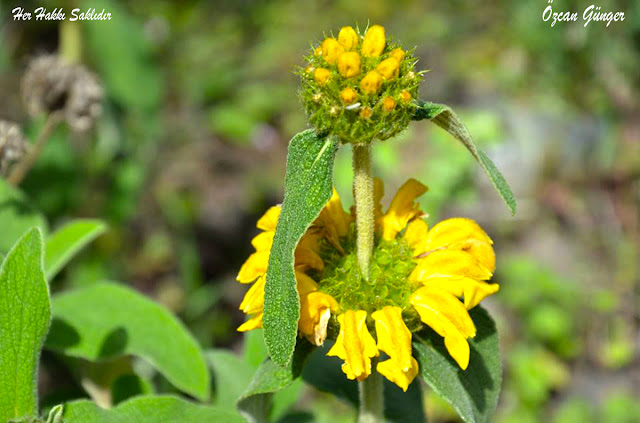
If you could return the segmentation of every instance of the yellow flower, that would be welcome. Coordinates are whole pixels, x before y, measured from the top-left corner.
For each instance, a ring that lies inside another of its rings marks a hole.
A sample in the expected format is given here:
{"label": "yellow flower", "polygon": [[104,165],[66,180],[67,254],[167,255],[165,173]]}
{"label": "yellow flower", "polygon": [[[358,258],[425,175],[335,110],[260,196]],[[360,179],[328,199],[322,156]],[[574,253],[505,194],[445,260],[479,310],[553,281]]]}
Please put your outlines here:
{"label": "yellow flower", "polygon": [[[462,369],[466,369],[472,359],[468,339],[475,337],[476,329],[468,311],[499,290],[499,285],[487,282],[495,269],[495,256],[491,240],[478,224],[467,218],[446,219],[430,228],[416,200],[428,187],[411,178],[398,190],[384,214],[381,203],[385,188],[380,180],[374,180],[374,209],[376,229],[380,235],[374,248],[370,283],[362,283],[356,262],[354,216],[344,210],[336,191],[298,244],[295,253],[295,272],[300,303],[299,333],[315,345],[323,345],[328,333],[339,333],[328,355],[337,356],[344,361],[342,368],[347,378],[361,380],[372,374],[372,359],[382,350],[389,358],[377,364],[375,370],[406,391],[420,370],[418,364],[412,356],[412,332],[423,329],[415,322],[422,322],[443,337],[445,348]],[[266,270],[280,209],[277,205],[271,208],[257,223],[262,232],[251,241],[256,251],[250,256],[240,270],[237,278],[240,283],[252,283],[239,308],[250,317],[237,330],[244,331],[262,327]],[[377,343],[371,333],[374,328]]]}
{"label": "yellow flower", "polygon": [[417,361],[412,356],[412,352],[411,341],[412,337],[411,333],[403,321],[400,307],[388,306],[371,314],[375,321],[375,325],[378,341],[377,345],[379,349],[383,351],[389,355],[389,359],[377,365],[377,370],[384,376],[391,381],[395,383],[405,391],[416,376],[419,369]]}
{"label": "yellow flower", "polygon": [[403,102],[408,103],[412,98],[411,94],[408,91],[404,90],[406,91],[402,91],[400,95]]}
{"label": "yellow flower", "polygon": [[357,99],[357,93],[353,88],[349,87],[343,89],[340,94],[341,100],[347,105],[354,104]]}
{"label": "yellow flower", "polygon": [[336,39],[332,38],[326,38],[321,45],[321,49],[324,59],[327,63],[332,65],[336,63],[339,57],[344,51],[343,47]]}
{"label": "yellow flower", "polygon": [[360,83],[360,87],[365,94],[373,94],[377,93],[380,89],[382,85],[382,76],[378,72],[374,70],[367,73]]}
{"label": "yellow flower", "polygon": [[394,99],[390,97],[386,97],[383,101],[383,109],[388,112],[393,110],[395,106],[395,100],[392,100]]}
{"label": "yellow flower", "polygon": [[391,53],[391,57],[395,58],[398,62],[399,63],[400,63],[404,60],[405,54],[404,50],[401,48],[395,48]]}
{"label": "yellow flower", "polygon": [[376,70],[385,80],[392,80],[398,77],[400,64],[398,60],[393,57],[384,60],[379,64],[377,65]]}
{"label": "yellow flower", "polygon": [[385,29],[379,25],[374,25],[368,29],[365,35],[362,45],[362,55],[366,57],[377,57],[381,55],[384,50],[386,43]]}
{"label": "yellow flower", "polygon": [[346,52],[341,54],[338,60],[338,70],[341,76],[345,78],[351,78],[356,76],[360,74],[360,70],[361,62],[360,55],[356,52]]}
{"label": "yellow flower", "polygon": [[327,354],[329,356],[336,356],[344,360],[342,369],[349,379],[363,380],[371,374],[371,358],[378,356],[378,350],[375,341],[367,329],[366,322],[367,312],[362,310],[349,310],[337,317],[340,327],[340,331],[337,339],[334,345]]}
{"label": "yellow flower", "polygon": [[360,116],[365,119],[369,119],[372,115],[372,109],[368,107],[364,107],[361,109]]}
{"label": "yellow flower", "polygon": [[341,28],[338,35],[338,41],[343,47],[346,52],[352,50],[358,46],[359,37],[353,27],[349,26],[346,26]]}
{"label": "yellow flower", "polygon": [[314,78],[318,84],[323,85],[325,85],[328,81],[331,75],[331,73],[328,69],[324,68],[317,68],[314,72]]}

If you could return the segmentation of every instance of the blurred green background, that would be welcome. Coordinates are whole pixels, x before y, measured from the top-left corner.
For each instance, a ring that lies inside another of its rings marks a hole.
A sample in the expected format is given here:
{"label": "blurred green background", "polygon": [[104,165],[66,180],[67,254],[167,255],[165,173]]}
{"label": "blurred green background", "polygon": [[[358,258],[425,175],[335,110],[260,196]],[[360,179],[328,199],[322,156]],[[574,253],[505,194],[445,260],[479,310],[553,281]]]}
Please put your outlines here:
{"label": "blurred green background", "polygon": [[[496,422],[640,422],[640,149],[640,2],[602,1],[603,10],[625,11],[626,21],[611,24],[571,22],[551,25],[541,19],[547,1],[440,2],[423,0],[273,1],[55,1],[23,2],[22,7],[104,8],[114,15],[111,21],[82,22],[82,61],[102,79],[105,87],[104,111],[94,131],[78,135],[63,127],[56,132],[22,188],[55,228],[72,217],[98,217],[107,220],[111,228],[51,284],[54,291],[107,278],[125,281],[171,308],[188,325],[203,346],[241,350],[244,338],[234,330],[245,318],[237,309],[246,288],[234,281],[238,268],[250,253],[256,220],[268,206],[281,202],[287,143],[291,136],[308,126],[296,93],[298,81],[293,72],[313,43],[344,25],[379,23],[407,48],[415,46],[420,68],[428,69],[420,97],[453,106],[479,143],[504,173],[518,199],[520,212],[512,218],[484,175],[461,145],[433,124],[418,122],[397,138],[375,147],[375,173],[386,181],[388,194],[414,176],[431,187],[421,202],[431,224],[448,216],[474,217],[494,239],[498,260],[496,279],[502,290],[486,302],[498,323],[504,363],[504,384]],[[0,118],[19,121],[32,140],[42,122],[28,118],[20,97],[19,80],[30,57],[59,48],[59,22],[13,22],[10,11],[16,4],[0,2]],[[326,395],[307,387],[296,408],[316,413],[319,421],[351,421],[354,411]],[[44,354],[40,393],[77,389],[54,359]],[[350,148],[342,148],[335,167],[335,182],[346,206],[350,205]],[[432,422],[457,422],[454,412],[432,394],[427,394],[427,410]],[[592,3],[585,1],[556,1],[553,8],[580,13]]]}

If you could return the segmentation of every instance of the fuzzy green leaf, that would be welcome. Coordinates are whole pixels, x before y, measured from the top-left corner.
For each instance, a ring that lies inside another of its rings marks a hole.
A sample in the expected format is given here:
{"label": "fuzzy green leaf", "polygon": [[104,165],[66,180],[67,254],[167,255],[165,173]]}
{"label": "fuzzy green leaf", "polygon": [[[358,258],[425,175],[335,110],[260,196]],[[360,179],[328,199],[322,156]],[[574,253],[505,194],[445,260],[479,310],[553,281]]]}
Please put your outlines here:
{"label": "fuzzy green leaf", "polygon": [[293,353],[296,341],[299,315],[299,301],[294,270],[294,254],[296,246],[307,229],[320,213],[332,195],[332,177],[333,165],[339,141],[333,137],[320,137],[312,130],[306,130],[294,136],[289,145],[285,181],[285,195],[270,255],[265,289],[264,320],[264,333],[267,350],[273,362],[281,366],[287,365]]}
{"label": "fuzzy green leaf", "polygon": [[100,235],[105,232],[107,227],[105,223],[99,220],[85,219],[73,221],[67,224],[49,236],[46,242],[45,269],[45,273],[47,280],[51,280],[80,250]]}
{"label": "fuzzy green leaf", "polygon": [[51,318],[48,287],[43,272],[43,247],[42,234],[38,228],[33,228],[22,237],[7,255],[0,270],[0,421],[16,420],[37,415],[37,372],[39,356]]}
{"label": "fuzzy green leaf", "polygon": [[45,218],[31,205],[23,193],[9,184],[4,179],[0,178],[0,227],[2,230],[0,233],[0,253],[6,254],[12,247],[17,240],[28,230],[33,227],[40,227],[46,234],[47,226]]}
{"label": "fuzzy green leaf", "polygon": [[476,337],[469,340],[471,352],[469,365],[466,370],[462,370],[450,356],[446,349],[442,338],[430,329],[425,330],[418,335],[414,335],[413,347],[415,356],[420,365],[420,375],[435,392],[451,404],[465,422],[472,423],[490,422],[498,401],[501,386],[502,374],[498,337],[495,324],[487,312],[478,305],[469,312],[477,328]]}
{"label": "fuzzy green leaf", "polygon": [[241,414],[249,423],[261,423],[268,422],[271,410],[271,401],[274,393],[286,388],[292,384],[301,374],[302,370],[307,359],[314,348],[310,343],[302,338],[297,344],[292,358],[287,366],[283,367],[276,364],[270,359],[265,360],[256,372],[249,386],[238,402],[237,407]]}
{"label": "fuzzy green leaf", "polygon": [[418,120],[429,119],[463,143],[485,172],[493,185],[505,202],[512,214],[515,215],[517,206],[515,197],[503,176],[492,161],[482,150],[477,147],[465,125],[461,121],[452,109],[447,105],[421,101],[414,116],[414,120]]}
{"label": "fuzzy green leaf", "polygon": [[[357,381],[347,379],[341,368],[343,361],[336,357],[329,357],[325,355],[333,345],[332,341],[327,341],[324,346],[317,349],[312,353],[304,368],[302,376],[305,381],[322,391],[328,392],[350,403],[355,407],[359,407],[359,401]],[[421,423],[426,421],[422,403],[422,390],[417,379],[410,385],[406,393],[385,378],[384,383],[384,400],[385,408],[384,412],[387,423]]]}
{"label": "fuzzy green leaf", "polygon": [[169,422],[192,423],[214,422],[243,423],[242,418],[236,414],[213,407],[192,403],[176,397],[165,395],[160,396],[138,396],[119,404],[111,409],[104,409],[97,406],[94,402],[87,400],[79,400],[65,404],[63,417],[65,423],[150,423]]}
{"label": "fuzzy green leaf", "polygon": [[55,295],[52,302],[53,318],[51,330],[46,342],[46,348],[62,352],[67,355],[94,361],[130,354],[136,355],[147,360],[173,384],[181,390],[203,400],[209,397],[209,374],[203,352],[196,341],[183,324],[166,309],[133,290],[122,285],[114,283],[101,282],[93,285]]}

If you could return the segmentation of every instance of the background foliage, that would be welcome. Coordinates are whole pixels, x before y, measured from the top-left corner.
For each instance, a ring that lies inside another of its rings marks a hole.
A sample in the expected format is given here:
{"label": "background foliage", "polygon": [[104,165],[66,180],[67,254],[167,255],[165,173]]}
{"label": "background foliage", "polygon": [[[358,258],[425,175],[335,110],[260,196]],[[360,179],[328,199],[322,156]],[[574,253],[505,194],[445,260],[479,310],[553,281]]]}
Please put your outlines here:
{"label": "background foliage", "polygon": [[[418,66],[430,70],[420,91],[423,98],[454,107],[480,146],[504,173],[519,201],[519,214],[513,219],[467,151],[436,126],[418,122],[396,139],[376,146],[374,167],[391,192],[413,175],[431,187],[422,204],[431,221],[460,214],[477,219],[494,239],[499,262],[495,278],[503,289],[486,303],[498,325],[505,369],[497,422],[632,422],[640,420],[639,390],[640,176],[640,73],[640,3],[620,1],[603,2],[604,9],[625,11],[626,21],[605,26],[601,24],[560,23],[552,28],[541,19],[545,1],[460,2],[357,0],[332,2],[258,1],[119,2],[114,0],[67,2],[25,2],[24,7],[105,8],[115,16],[111,22],[90,22],[82,24],[82,59],[105,83],[104,113],[95,130],[81,136],[59,128],[22,187],[35,211],[25,204],[19,217],[24,229],[7,228],[0,236],[1,254],[5,254],[18,236],[45,216],[52,233],[74,218],[101,218],[110,228],[50,282],[52,294],[79,287],[89,294],[98,280],[121,280],[172,310],[194,334],[211,364],[221,349],[231,348],[237,354],[219,359],[256,369],[264,356],[258,335],[245,340],[234,330],[244,318],[237,308],[246,287],[234,282],[236,272],[250,251],[255,222],[267,207],[282,201],[286,143],[307,122],[296,94],[298,81],[291,71],[323,33],[351,23],[380,23],[406,46],[417,46]],[[93,364],[79,359],[70,364],[54,352],[45,350],[40,359],[39,398],[44,409],[65,399],[122,392],[123,387],[143,393],[175,393],[166,376],[141,359]],[[54,22],[12,22],[9,11],[14,5],[3,1],[0,5],[0,117],[22,122],[32,140],[42,122],[28,119],[19,94],[19,79],[29,57],[58,48],[58,25]],[[291,405],[299,417],[312,414],[320,421],[351,421],[353,410],[347,405],[299,381],[277,395],[272,416],[282,417]],[[335,182],[348,207],[351,181],[350,153],[343,148],[336,159]],[[455,413],[426,389],[430,421],[456,421]],[[582,12],[589,2],[556,0],[554,8]],[[225,383],[223,374],[213,381],[213,400],[220,407]],[[133,384],[104,377],[131,375],[131,367],[139,377]],[[78,403],[72,413],[96,413],[88,404]],[[126,401],[111,417],[128,409]]]}

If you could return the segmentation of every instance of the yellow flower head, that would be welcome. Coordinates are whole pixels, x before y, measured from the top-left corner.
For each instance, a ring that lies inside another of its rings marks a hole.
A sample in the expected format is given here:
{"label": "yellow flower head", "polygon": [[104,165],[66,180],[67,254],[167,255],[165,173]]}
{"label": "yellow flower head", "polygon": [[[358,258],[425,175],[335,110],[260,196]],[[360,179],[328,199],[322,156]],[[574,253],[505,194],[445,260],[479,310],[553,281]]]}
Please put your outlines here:
{"label": "yellow flower head", "polygon": [[362,79],[360,83],[360,87],[363,93],[371,95],[377,93],[380,89],[382,85],[383,80],[381,75],[376,71],[372,70]]}
{"label": "yellow flower head", "polygon": [[395,106],[396,103],[394,99],[390,97],[386,97],[383,102],[383,109],[388,112],[393,110]]}
{"label": "yellow flower head", "polygon": [[338,70],[340,75],[345,78],[351,78],[359,75],[361,63],[360,56],[357,52],[345,52],[339,57],[338,62]]}
{"label": "yellow flower head", "polygon": [[346,26],[341,28],[338,37],[338,42],[341,44],[345,51],[350,51],[358,47],[360,37],[354,29],[354,28],[350,26]]}
{"label": "yellow flower head", "polygon": [[[374,185],[376,228],[377,233],[371,265],[369,283],[362,283],[357,260],[354,215],[344,210],[336,191],[296,248],[295,263],[297,286],[300,302],[299,332],[313,344],[320,345],[329,337],[335,341],[328,354],[344,360],[342,368],[347,378],[361,380],[369,376],[373,370],[372,359],[383,352],[389,357],[377,363],[375,370],[406,391],[420,370],[412,353],[412,334],[427,326],[442,337],[445,348],[462,369],[466,369],[471,359],[468,339],[475,336],[476,328],[468,312],[485,298],[497,292],[500,286],[489,281],[495,269],[495,256],[491,240],[478,224],[467,218],[447,219],[431,227],[423,219],[424,214],[415,200],[427,191],[427,187],[411,178],[396,193],[385,211],[381,204],[384,188],[378,179]],[[262,327],[266,273],[268,258],[280,209],[277,205],[271,208],[257,223],[262,232],[251,241],[256,250],[241,268],[237,278],[240,283],[252,283],[239,308],[250,317],[237,330],[244,331]]]}
{"label": "yellow flower head", "polygon": [[382,26],[378,25],[374,25],[368,29],[365,35],[362,47],[362,52],[363,56],[368,57],[377,57],[381,55],[384,50],[386,45],[386,41],[385,30]]}
{"label": "yellow flower head", "polygon": [[[342,27],[337,36],[325,38],[306,58],[307,63],[298,72],[302,81],[300,95],[311,123],[318,132],[336,135],[342,143],[365,144],[377,139],[384,140],[393,136],[406,127],[415,115],[417,103],[410,100],[418,97],[418,89],[423,72],[415,71],[416,59],[398,44],[387,40],[384,27],[374,24],[363,34],[356,28],[349,26]],[[396,102],[391,106],[387,98]]]}

